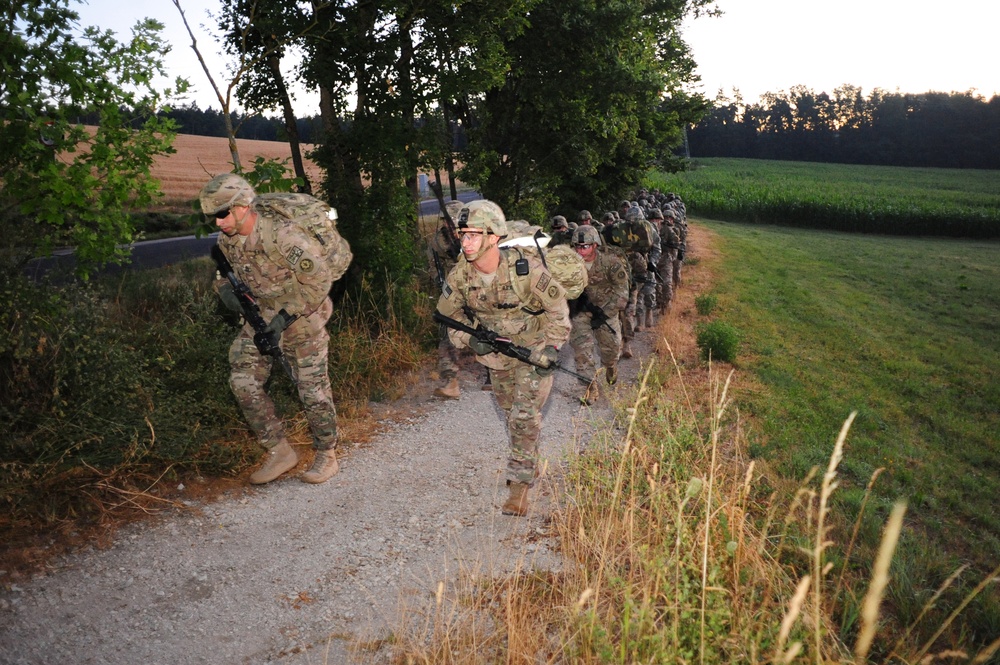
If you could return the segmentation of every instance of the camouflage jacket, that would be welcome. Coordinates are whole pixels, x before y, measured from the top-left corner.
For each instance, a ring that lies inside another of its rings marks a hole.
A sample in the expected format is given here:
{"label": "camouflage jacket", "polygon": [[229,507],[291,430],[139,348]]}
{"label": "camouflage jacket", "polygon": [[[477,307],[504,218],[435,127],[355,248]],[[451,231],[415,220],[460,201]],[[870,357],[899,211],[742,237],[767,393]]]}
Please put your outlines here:
{"label": "camouflage jacket", "polygon": [[[504,252],[492,281],[462,257],[448,275],[437,308],[440,313],[474,327],[481,323],[484,327],[512,340],[514,344],[526,347],[538,352],[548,345],[558,348],[569,339],[571,327],[565,291],[552,277],[536,255],[524,254],[529,266],[528,275],[518,276],[515,271],[515,262],[522,256],[515,252]],[[521,361],[495,353],[477,356],[478,362],[492,369],[510,369]],[[470,334],[450,329],[449,336],[454,346],[461,348],[469,345]],[[529,295],[525,300],[518,292]]]}
{"label": "camouflage jacket", "polygon": [[672,225],[664,223],[660,230],[661,242],[661,246],[665,248],[678,249],[681,247],[681,241],[679,237],[676,224]]}
{"label": "camouflage jacket", "polygon": [[[320,308],[327,299],[334,280],[328,261],[323,258],[324,250],[317,239],[309,234],[296,222],[254,206],[258,216],[249,236],[233,236],[219,235],[218,244],[226,255],[239,279],[248,286],[261,308],[263,317],[268,320],[281,309],[301,317],[307,316]],[[263,240],[270,233],[276,242],[272,245]]]}
{"label": "camouflage jacket", "polygon": [[610,317],[617,316],[618,312],[626,307],[629,295],[630,281],[629,268],[625,259],[619,252],[613,252],[601,246],[598,251],[595,260],[587,266],[589,277],[588,284],[584,291],[589,301],[600,308]]}

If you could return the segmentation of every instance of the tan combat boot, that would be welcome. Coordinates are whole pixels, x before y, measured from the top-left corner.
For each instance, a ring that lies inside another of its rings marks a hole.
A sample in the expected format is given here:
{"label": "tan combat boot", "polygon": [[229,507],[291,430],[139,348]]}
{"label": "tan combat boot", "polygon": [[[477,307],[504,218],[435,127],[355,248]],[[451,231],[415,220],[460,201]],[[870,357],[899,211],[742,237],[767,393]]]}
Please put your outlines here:
{"label": "tan combat boot", "polygon": [[599,389],[597,380],[595,379],[590,382],[580,397],[580,402],[585,405],[590,406],[597,402],[599,398]]}
{"label": "tan combat boot", "polygon": [[502,507],[502,515],[523,516],[527,514],[528,508],[528,497],[529,485],[526,483],[514,482],[508,481],[509,489],[509,494],[508,498]]}
{"label": "tan combat boot", "polygon": [[457,377],[452,377],[445,385],[440,387],[435,390],[435,395],[439,397],[450,399],[459,399],[460,395],[460,389]]}
{"label": "tan combat boot", "polygon": [[301,480],[306,483],[315,484],[322,483],[338,473],[339,467],[335,449],[328,450],[317,450],[315,456],[313,463],[311,468],[301,476]]}
{"label": "tan combat boot", "polygon": [[645,315],[645,327],[648,329],[652,329],[654,326],[654,315],[651,308],[646,310]]}
{"label": "tan combat boot", "polygon": [[614,385],[617,381],[617,367],[615,366],[606,369],[606,378],[608,385]]}
{"label": "tan combat boot", "polygon": [[630,341],[627,340],[623,342],[623,346],[621,356],[623,358],[629,359],[633,357],[633,355],[630,344]]}
{"label": "tan combat boot", "polygon": [[297,455],[293,449],[286,441],[282,442],[268,450],[267,457],[263,465],[249,477],[250,484],[264,484],[274,480],[284,473],[295,467],[298,461]]}

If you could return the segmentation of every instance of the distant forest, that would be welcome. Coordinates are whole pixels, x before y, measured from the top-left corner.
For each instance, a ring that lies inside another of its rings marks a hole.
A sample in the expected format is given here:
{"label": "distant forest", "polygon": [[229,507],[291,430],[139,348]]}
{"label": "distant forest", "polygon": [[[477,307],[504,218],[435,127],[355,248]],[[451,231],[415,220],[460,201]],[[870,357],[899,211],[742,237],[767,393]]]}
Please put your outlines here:
{"label": "distant forest", "polygon": [[[972,92],[891,93],[877,89],[863,97],[860,88],[847,85],[835,89],[832,95],[797,86],[783,92],[763,94],[758,103],[747,104],[736,90],[732,99],[720,93],[701,121],[688,130],[688,146],[691,157],[731,157],[894,166],[1000,169],[1000,95],[988,100]],[[226,137],[222,112],[193,105],[175,108],[164,114],[178,122],[180,134]],[[287,140],[282,119],[231,114],[238,138],[277,141]],[[322,125],[319,115],[297,120],[301,142],[314,144],[321,141]]]}
{"label": "distant forest", "polygon": [[789,91],[762,95],[759,103],[747,105],[736,90],[732,100],[721,93],[700,123],[688,130],[690,157],[732,157],[895,166],[1000,169],[1000,95],[988,100],[972,91],[961,93],[926,92],[921,94],[891,93],[877,89],[865,97],[859,88],[847,85],[835,89],[833,94],[817,93],[803,86],[792,87]]}

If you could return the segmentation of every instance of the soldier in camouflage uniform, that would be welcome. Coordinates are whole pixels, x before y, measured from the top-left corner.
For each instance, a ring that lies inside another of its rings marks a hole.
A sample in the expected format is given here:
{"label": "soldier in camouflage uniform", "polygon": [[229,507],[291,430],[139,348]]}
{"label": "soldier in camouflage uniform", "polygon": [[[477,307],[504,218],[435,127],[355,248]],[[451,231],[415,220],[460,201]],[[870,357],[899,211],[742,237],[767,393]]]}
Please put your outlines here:
{"label": "soldier in camouflage uniform", "polygon": [[634,317],[634,331],[641,331],[643,326],[650,329],[654,325],[653,312],[656,307],[656,291],[657,283],[655,267],[661,256],[659,233],[648,221],[638,206],[632,206],[626,215],[627,222],[647,224],[652,247],[644,251],[633,249],[629,251],[629,260],[634,282],[631,291],[627,310],[629,319]]}
{"label": "soldier in camouflage uniform", "polygon": [[[507,233],[506,218],[499,206],[489,200],[470,202],[460,215],[459,227],[464,257],[447,277],[443,293],[438,302],[438,312],[474,327],[480,324],[521,346],[532,349],[531,361],[539,367],[494,352],[492,346],[460,331],[450,330],[449,334],[456,347],[469,347],[478,355],[477,360],[489,369],[497,402],[507,415],[511,452],[507,467],[509,495],[502,508],[504,514],[525,515],[528,507],[528,491],[537,477],[536,465],[543,407],[552,388],[554,368],[547,367],[557,362],[558,347],[567,341],[571,329],[564,288],[557,283],[535,254],[500,249],[497,244]],[[526,274],[519,275],[515,264],[523,257],[528,262]]]}
{"label": "soldier in camouflage uniform", "polygon": [[[577,371],[588,376],[595,376],[596,361],[594,351],[595,341],[608,384],[615,384],[617,377],[617,365],[622,347],[622,335],[618,313],[628,305],[630,278],[628,266],[621,253],[604,249],[601,235],[592,227],[583,226],[574,231],[573,246],[587,264],[588,282],[582,296],[569,303],[572,316],[572,326],[570,342],[574,349]],[[590,405],[598,398],[599,390],[595,379],[582,395],[581,401]]]}
{"label": "soldier in camouflage uniform", "polygon": [[554,247],[560,245],[566,245],[570,244],[571,235],[568,222],[564,216],[557,215],[551,218],[551,232],[549,241],[546,247]]}
{"label": "soldier in camouflage uniform", "polygon": [[[460,388],[458,378],[458,353],[448,336],[447,328],[441,324],[439,334],[437,371],[444,384],[435,390],[435,395],[448,399],[460,399]],[[457,236],[453,243],[449,239],[453,232],[447,223],[443,211],[440,215],[441,223],[428,244],[431,257],[438,275],[440,289],[444,287],[444,279],[454,267],[459,257],[454,248],[459,244]],[[456,224],[460,213],[465,203],[453,200],[444,205],[454,225]]]}
{"label": "soldier in camouflage uniform", "polygon": [[669,209],[664,213],[655,207],[651,212],[651,217],[660,220],[659,230],[661,243],[661,256],[657,265],[657,273],[660,279],[658,299],[658,303],[661,314],[665,314],[669,311],[674,294],[673,277],[673,267],[679,245],[674,224],[674,212]]}
{"label": "soldier in camouflage uniform", "polygon": [[[344,240],[335,255],[293,217],[279,216],[269,204],[272,200],[285,203],[304,214],[318,211],[329,215],[333,210],[319,200],[304,194],[266,194],[259,198],[246,180],[232,173],[214,177],[200,192],[201,211],[214,218],[220,232],[218,243],[240,280],[253,292],[265,320],[269,320],[268,334],[277,337],[290,366],[310,427],[315,455],[312,467],[300,478],[307,483],[322,483],[337,473],[337,418],[328,372],[328,333],[325,326],[333,310],[329,294],[333,282],[343,274],[352,257]],[[249,478],[252,484],[268,483],[296,466],[298,460],[264,387],[272,370],[272,357],[261,355],[254,343],[254,329],[246,322],[230,349],[230,385],[248,422],[268,453],[265,463]],[[226,306],[241,311],[229,281],[219,283],[218,293]]]}

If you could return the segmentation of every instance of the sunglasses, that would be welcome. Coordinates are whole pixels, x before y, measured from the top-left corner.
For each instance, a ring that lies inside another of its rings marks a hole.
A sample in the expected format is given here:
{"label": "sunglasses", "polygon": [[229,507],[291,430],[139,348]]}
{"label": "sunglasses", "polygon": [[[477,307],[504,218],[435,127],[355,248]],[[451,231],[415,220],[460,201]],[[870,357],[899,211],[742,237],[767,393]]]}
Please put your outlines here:
{"label": "sunglasses", "polygon": [[230,215],[230,208],[225,208],[225,209],[215,212],[213,216],[216,219],[222,219]]}
{"label": "sunglasses", "polygon": [[583,243],[585,244],[580,244],[576,245],[576,248],[585,250],[589,250],[597,245],[594,243]]}

